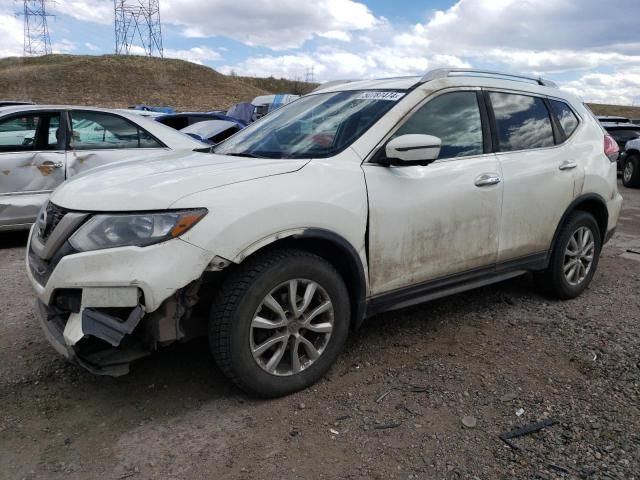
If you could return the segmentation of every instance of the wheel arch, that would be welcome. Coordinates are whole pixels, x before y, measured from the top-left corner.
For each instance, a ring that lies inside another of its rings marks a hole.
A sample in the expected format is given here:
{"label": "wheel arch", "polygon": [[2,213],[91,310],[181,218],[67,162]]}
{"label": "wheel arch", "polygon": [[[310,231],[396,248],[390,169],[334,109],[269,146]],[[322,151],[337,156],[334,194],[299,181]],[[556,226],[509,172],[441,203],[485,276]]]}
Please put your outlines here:
{"label": "wheel arch", "polygon": [[576,211],[584,211],[593,215],[597,222],[600,230],[601,243],[604,244],[607,232],[609,214],[606,202],[603,197],[595,193],[589,193],[577,197],[569,206],[561,218],[556,228],[550,248],[550,253],[556,243],[559,234],[562,227],[566,222],[570,215]]}
{"label": "wheel arch", "polygon": [[364,319],[366,309],[367,285],[366,271],[362,260],[355,247],[344,237],[332,231],[319,228],[306,228],[282,232],[264,239],[249,250],[239,256],[238,260],[243,261],[248,258],[276,248],[296,248],[315,254],[326,260],[333,265],[344,280],[349,294],[351,311],[351,327],[356,330]]}

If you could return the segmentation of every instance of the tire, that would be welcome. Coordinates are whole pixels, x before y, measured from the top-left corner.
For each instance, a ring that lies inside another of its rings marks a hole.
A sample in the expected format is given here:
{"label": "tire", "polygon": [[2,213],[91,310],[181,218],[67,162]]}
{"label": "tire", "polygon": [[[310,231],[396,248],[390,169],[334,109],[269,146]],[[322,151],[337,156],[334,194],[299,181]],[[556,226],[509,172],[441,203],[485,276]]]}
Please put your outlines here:
{"label": "tire", "polygon": [[[217,293],[212,306],[209,324],[209,340],[215,361],[224,374],[234,383],[249,394],[261,397],[279,397],[305,388],[317,382],[330,368],[343,348],[349,332],[350,306],[347,288],[341,276],[329,262],[311,253],[292,249],[272,250],[249,259],[229,275]],[[295,307],[289,302],[291,287],[296,293]],[[267,342],[278,340],[261,353]],[[298,312],[307,304],[306,313]],[[297,348],[297,359],[292,355]],[[321,312],[314,317],[311,312]]]}
{"label": "tire", "polygon": [[631,155],[625,160],[622,171],[622,182],[625,187],[630,188],[640,188],[640,156],[636,155]]}
{"label": "tire", "polygon": [[[601,249],[601,236],[598,224],[592,215],[583,211],[573,212],[561,228],[552,251],[550,262],[548,268],[538,276],[537,281],[544,291],[553,298],[564,299],[574,298],[581,294],[589,285],[596,271]],[[587,231],[590,238],[586,245],[594,244],[584,257],[580,255],[569,255],[568,248],[586,253],[586,248],[581,248],[579,238]],[[583,270],[579,270],[578,263],[574,263],[576,270],[572,270],[571,262],[577,259],[583,266]],[[587,268],[585,264],[590,255],[591,262]]]}

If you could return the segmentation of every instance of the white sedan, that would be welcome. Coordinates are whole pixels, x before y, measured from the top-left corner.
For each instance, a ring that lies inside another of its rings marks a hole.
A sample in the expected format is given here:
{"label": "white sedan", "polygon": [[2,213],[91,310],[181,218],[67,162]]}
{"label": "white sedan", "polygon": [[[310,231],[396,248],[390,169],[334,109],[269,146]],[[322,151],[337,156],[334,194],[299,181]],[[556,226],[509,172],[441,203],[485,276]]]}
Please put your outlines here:
{"label": "white sedan", "polygon": [[166,152],[206,149],[210,147],[165,125],[139,115],[122,111],[89,107],[23,105],[0,108],[0,231],[28,228],[36,219],[39,209],[54,189],[69,177],[93,168],[126,159],[156,157]]}

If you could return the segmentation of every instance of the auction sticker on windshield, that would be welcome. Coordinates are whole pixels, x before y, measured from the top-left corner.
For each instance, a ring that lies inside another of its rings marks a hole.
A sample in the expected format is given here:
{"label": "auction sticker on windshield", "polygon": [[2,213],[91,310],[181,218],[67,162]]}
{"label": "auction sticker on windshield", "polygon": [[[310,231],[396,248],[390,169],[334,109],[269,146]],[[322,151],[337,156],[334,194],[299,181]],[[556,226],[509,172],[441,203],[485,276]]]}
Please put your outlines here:
{"label": "auction sticker on windshield", "polygon": [[379,100],[396,101],[403,97],[406,94],[401,92],[385,91],[369,91],[361,93],[354,98],[361,100]]}

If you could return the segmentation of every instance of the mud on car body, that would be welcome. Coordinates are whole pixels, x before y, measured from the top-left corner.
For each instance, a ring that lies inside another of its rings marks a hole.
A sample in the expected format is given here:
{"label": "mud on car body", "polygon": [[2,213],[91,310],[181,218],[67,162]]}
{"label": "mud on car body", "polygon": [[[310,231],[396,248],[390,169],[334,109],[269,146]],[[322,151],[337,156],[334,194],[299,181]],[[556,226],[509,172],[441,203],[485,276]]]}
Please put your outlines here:
{"label": "mud on car body", "polygon": [[333,364],[349,335],[368,316],[532,272],[549,293],[560,298],[574,298],[588,286],[596,270],[601,247],[615,230],[621,202],[616,183],[617,148],[580,101],[543,80],[477,71],[435,70],[425,76],[329,84],[262,118],[215,148],[212,154],[191,153],[141,161],[71,180],[55,191],[31,232],[27,258],[28,273],[38,297],[40,321],[48,338],[60,353],[96,373],[118,375],[126,372],[130,362],[170,343],[207,334],[215,360],[229,379],[253,395],[276,396],[299,390],[318,380]]}

